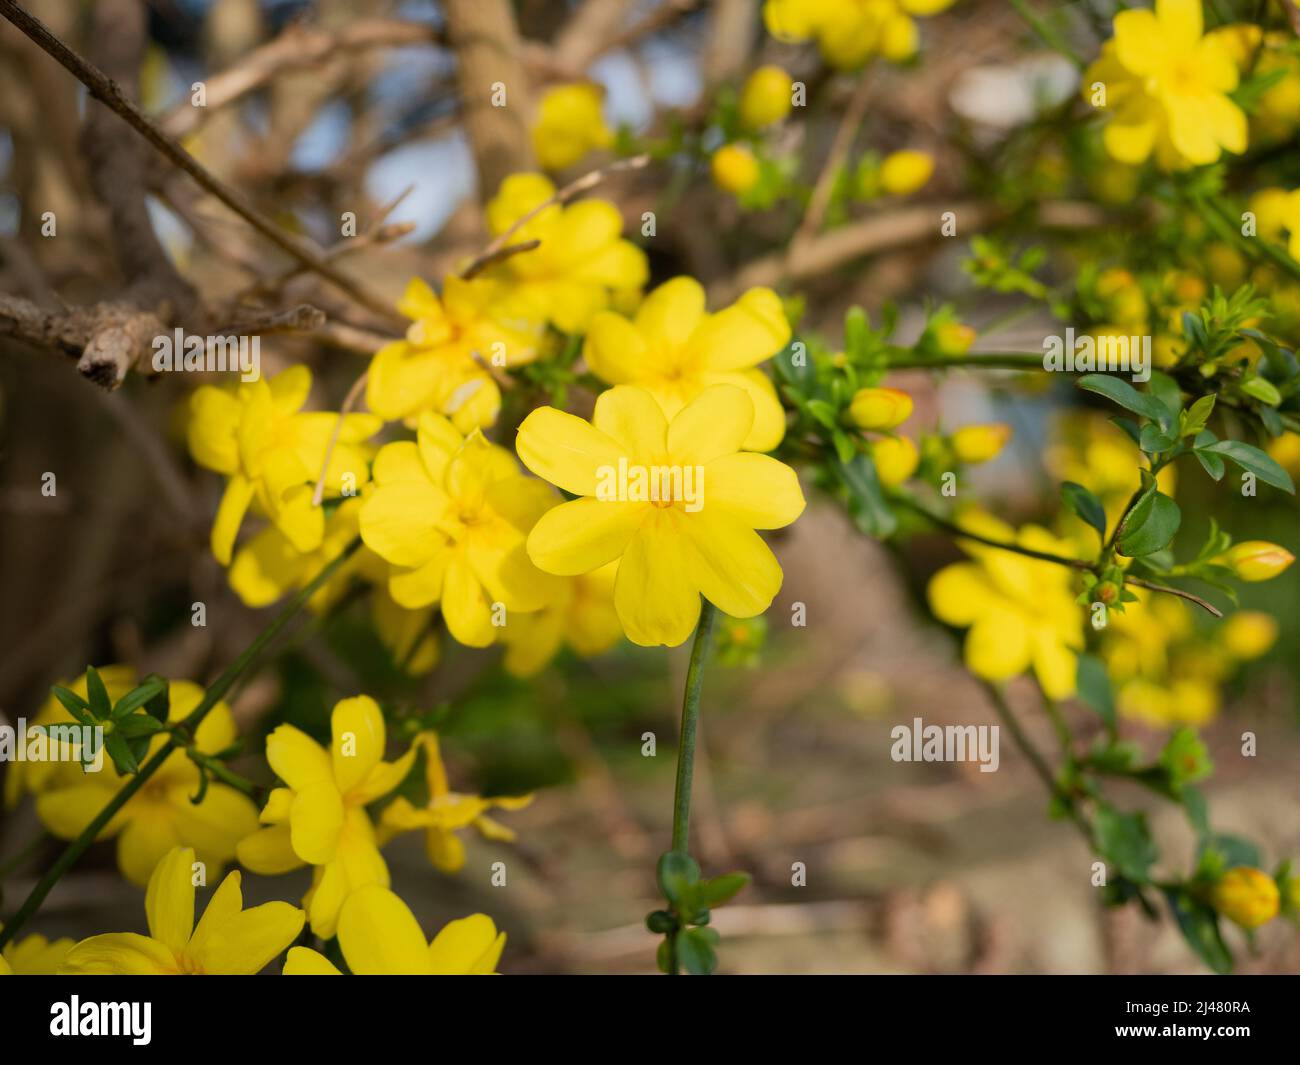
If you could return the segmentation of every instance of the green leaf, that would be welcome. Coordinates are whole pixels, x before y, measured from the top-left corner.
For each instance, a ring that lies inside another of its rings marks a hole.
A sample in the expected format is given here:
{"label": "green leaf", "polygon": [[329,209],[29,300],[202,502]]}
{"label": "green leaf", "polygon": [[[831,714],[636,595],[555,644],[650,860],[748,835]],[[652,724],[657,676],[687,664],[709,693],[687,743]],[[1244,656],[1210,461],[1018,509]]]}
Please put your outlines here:
{"label": "green leaf", "polygon": [[1131,419],[1119,416],[1113,416],[1108,419],[1123,431],[1130,437],[1134,444],[1140,444],[1140,430],[1137,424]]}
{"label": "green leaf", "polygon": [[1181,800],[1189,821],[1196,834],[1199,844],[1209,836],[1208,804],[1203,793],[1197,788],[1188,785],[1183,787],[1181,794]]}
{"label": "green leaf", "polygon": [[1216,973],[1227,974],[1232,971],[1233,959],[1221,936],[1217,914],[1207,905],[1195,899],[1182,889],[1175,890],[1165,889],[1164,893],[1181,934],[1198,956]]}
{"label": "green leaf", "polygon": [[138,763],[126,739],[116,731],[106,734],[104,741],[104,747],[118,772],[122,774],[136,774],[139,768]]}
{"label": "green leaf", "polygon": [[1265,378],[1255,376],[1240,383],[1239,388],[1243,393],[1268,405],[1274,407],[1280,406],[1283,398],[1275,386]]}
{"label": "green leaf", "polygon": [[1169,450],[1177,443],[1177,437],[1173,431],[1165,432],[1158,425],[1148,424],[1141,429],[1139,437],[1139,446],[1145,453],[1153,455]]}
{"label": "green leaf", "polygon": [[100,676],[93,666],[88,666],[86,673],[89,709],[91,714],[96,720],[101,721],[108,719],[111,713],[112,705],[105,686]]}
{"label": "green leaf", "polygon": [[660,857],[657,867],[658,882],[667,899],[675,905],[687,898],[692,888],[700,880],[700,870],[698,864],[688,855],[679,851],[668,851]]}
{"label": "green leaf", "polygon": [[92,726],[96,723],[89,710],[89,704],[80,696],[68,689],[56,685],[51,687],[51,692],[76,721],[85,726]]}
{"label": "green leaf", "polygon": [[125,718],[157,696],[161,692],[166,689],[166,682],[160,677],[149,677],[145,682],[122,697],[114,707],[111,716],[114,721],[120,721]]}
{"label": "green leaf", "polygon": [[1074,482],[1067,481],[1061,484],[1061,494],[1064,505],[1072,512],[1097,531],[1104,541],[1106,530],[1106,517],[1104,507],[1098,498],[1085,487]]}
{"label": "green leaf", "polygon": [[1264,482],[1294,495],[1295,489],[1291,477],[1282,467],[1264,452],[1258,448],[1240,441],[1223,440],[1195,449],[1198,456],[1203,453],[1221,455],[1229,459]]}
{"label": "green leaf", "polygon": [[897,519],[884,500],[874,463],[868,454],[860,453],[850,463],[838,463],[838,472],[850,496],[850,511],[859,529],[871,536],[881,538],[890,536],[897,528]]}
{"label": "green leaf", "polygon": [[684,970],[691,975],[709,975],[716,969],[717,957],[712,945],[716,940],[707,935],[712,929],[686,929],[678,932],[675,937],[675,946],[678,959]]}
{"label": "green leaf", "polygon": [[1183,402],[1181,389],[1173,378],[1159,371],[1153,371],[1147,384],[1148,394],[1155,398],[1167,411],[1171,420],[1179,416]]}
{"label": "green leaf", "polygon": [[807,402],[806,407],[809,412],[821,425],[829,430],[837,429],[837,411],[831,404],[824,400],[818,399],[812,399]]}
{"label": "green leaf", "polygon": [[656,954],[656,960],[657,966],[662,973],[669,974],[672,972],[672,947],[669,940],[666,937],[659,945]]}
{"label": "green leaf", "polygon": [[699,905],[706,907],[716,907],[728,901],[749,884],[751,877],[745,873],[738,872],[722,875],[702,882],[696,892],[696,899]]}
{"label": "green leaf", "polygon": [[1119,553],[1127,557],[1138,557],[1151,554],[1164,548],[1173,540],[1181,522],[1181,511],[1173,499],[1157,491],[1149,491],[1139,502],[1128,515],[1119,531],[1118,547]]}
{"label": "green leaf", "polygon": [[1196,450],[1194,454],[1205,471],[1216,482],[1223,478],[1225,471],[1225,466],[1223,461],[1218,455]]}
{"label": "green leaf", "polygon": [[150,715],[146,714],[134,714],[121,721],[114,726],[114,732],[129,740],[151,736],[162,730],[163,725]]}
{"label": "green leaf", "polygon": [[1211,394],[1202,397],[1195,401],[1190,408],[1180,415],[1179,426],[1179,436],[1195,436],[1204,429],[1215,406],[1216,396]]}
{"label": "green leaf", "polygon": [[1106,397],[1126,409],[1158,423],[1163,428],[1168,428],[1172,423],[1172,416],[1169,410],[1158,400],[1152,396],[1138,391],[1132,385],[1120,378],[1102,374],[1089,374],[1079,379],[1078,384],[1080,388]]}
{"label": "green leaf", "polygon": [[145,704],[147,712],[157,720],[164,725],[168,722],[170,711],[170,683],[167,679],[156,673],[152,673],[145,677],[144,684],[156,681],[161,682],[161,690]]}
{"label": "green leaf", "polygon": [[1151,839],[1143,813],[1120,813],[1106,803],[1098,803],[1094,825],[1097,851],[1126,877],[1139,883],[1148,882],[1150,867],[1158,857],[1158,850]]}
{"label": "green leaf", "polygon": [[1184,727],[1179,729],[1172,735],[1160,754],[1158,762],[1166,771],[1171,788],[1175,794],[1180,793],[1184,785],[1204,779],[1212,774],[1213,766],[1206,747],[1192,728]]}
{"label": "green leaf", "polygon": [[1085,653],[1078,656],[1077,665],[1077,689],[1080,700],[1100,716],[1112,732],[1116,727],[1116,714],[1111,683],[1104,663],[1095,655]]}

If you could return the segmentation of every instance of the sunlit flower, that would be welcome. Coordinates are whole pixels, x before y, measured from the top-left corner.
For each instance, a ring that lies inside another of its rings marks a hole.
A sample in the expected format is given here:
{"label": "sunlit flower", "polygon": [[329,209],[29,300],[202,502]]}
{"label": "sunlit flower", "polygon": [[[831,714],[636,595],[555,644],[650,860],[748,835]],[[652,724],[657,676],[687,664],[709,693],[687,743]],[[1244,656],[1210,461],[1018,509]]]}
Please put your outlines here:
{"label": "sunlit flower", "polygon": [[709,386],[728,383],[748,393],[754,410],[753,426],[742,444],[745,450],[769,451],[781,441],[785,431],[785,415],[770,378],[757,366],[775,355],[789,342],[791,331],[779,298],[770,288],[751,288],[734,303],[712,314],[706,312],[704,288],[691,277],[677,277],[650,291],[631,321],[613,313],[599,314],[591,324],[584,348],[584,358],[594,374],[611,384],[634,384],[652,393],[670,420]]}
{"label": "sunlit flower", "polygon": [[[302,552],[275,526],[268,526],[247,540],[236,552],[228,573],[230,584],[245,605],[255,608],[267,606],[289,593],[305,586],[350,545],[359,533],[359,513],[362,503],[360,496],[343,500],[327,517],[321,541],[315,549]],[[310,609],[319,613],[332,605],[346,589],[356,559],[352,559],[333,575],[331,579],[312,596],[308,603]]]}
{"label": "sunlit flower", "polygon": [[[781,584],[782,568],[755,529],[779,529],[796,520],[805,502],[793,470],[769,456],[740,451],[752,431],[753,406],[745,392],[731,385],[712,385],[668,420],[652,394],[636,386],[616,386],[598,397],[591,423],[547,406],[533,411],[520,427],[516,449],[530,470],[578,498],[544,513],[528,537],[528,553],[539,568],[560,575],[584,574],[619,559],[614,598],[616,611],[629,638],[640,645],[678,645],[688,637],[699,619],[701,595],[732,617],[751,617],[765,611]],[[618,470],[664,471],[651,498],[641,477],[627,479],[627,492],[610,485]]]}
{"label": "sunlit flower", "polygon": [[425,831],[426,853],[432,865],[444,873],[457,873],[465,865],[465,847],[456,832],[468,828],[476,829],[485,839],[508,842],[516,838],[515,832],[486,815],[494,807],[506,811],[520,809],[532,803],[533,795],[484,798],[477,795],[451,792],[436,733],[424,731],[415,741],[425,754],[425,773],[429,799],[425,805],[418,807],[400,795],[385,807],[380,820],[381,839],[385,841],[403,832],[421,830]]}
{"label": "sunlit flower", "polygon": [[543,314],[531,319],[512,313],[508,307],[508,288],[500,282],[481,278],[467,281],[453,275],[446,276],[441,297],[419,278],[411,280],[397,308],[412,321],[404,340],[388,343],[375,354],[368,370],[366,400],[370,410],[386,420],[410,420],[425,410],[445,415],[463,432],[493,424],[500,407],[500,390],[488,367],[510,368],[524,365],[537,359],[545,318]]}
{"label": "sunlit flower", "polygon": [[[538,248],[513,255],[484,274],[506,282],[499,312],[512,319],[551,323],[563,333],[584,333],[593,315],[609,306],[616,294],[640,289],[649,277],[645,252],[621,237],[622,218],[617,208],[607,201],[588,199],[564,206],[551,203],[512,234],[511,243],[540,240]],[[487,206],[488,225],[494,236],[507,232],[514,223],[549,201],[557,190],[544,175],[524,173],[506,177],[497,196]]]}
{"label": "sunlit flower", "polygon": [[488,442],[477,429],[464,439],[446,419],[426,413],[419,424],[418,441],[387,444],[375,459],[374,476],[377,486],[360,511],[361,536],[368,547],[393,566],[388,587],[395,602],[411,610],[439,602],[450,634],[462,644],[482,647],[492,643],[510,616],[494,618],[494,604],[508,612],[536,610],[557,593],[558,583],[531,564],[524,548],[526,535],[541,514],[558,500],[546,484],[523,475],[510,452]]}
{"label": "sunlit flower", "polygon": [[533,148],[540,164],[546,170],[562,170],[576,163],[591,150],[611,147],[614,139],[613,133],[606,124],[602,113],[603,91],[600,86],[589,83],[575,83],[549,88],[543,95],[538,106],[538,119],[532,130]]}
{"label": "sunlit flower", "polygon": [[306,865],[316,866],[312,885],[304,900],[314,933],[328,939],[335,933],[340,908],[350,893],[367,884],[389,885],[389,872],[380,852],[365,805],[389,793],[403,781],[415,759],[414,747],[395,762],[383,762],[386,733],[383,715],[374,700],[365,695],[339,701],[331,715],[332,740],[329,751],[294,726],[280,725],[266,738],[266,760],[286,786],[273,789],[259,819],[267,826],[242,838],[236,851],[240,862],[254,872],[275,875]]}
{"label": "sunlit flower", "polygon": [[172,975],[253,975],[296,940],[304,925],[304,911],[284,902],[274,901],[243,910],[240,872],[231,872],[216,889],[196,927],[195,922],[195,852],[188,848],[174,848],[165,855],[149,879],[145,902],[149,936],[132,933],[115,933],[93,936],[75,945],[66,956],[61,970],[63,974]]}
{"label": "sunlit flower", "polygon": [[912,16],[927,16],[939,13],[951,6],[954,0],[767,0],[764,6],[764,21],[770,33],[781,41],[801,41],[816,38],[822,55],[834,66],[844,69],[857,67],[875,54],[892,61],[905,61],[917,52],[919,32]]}
{"label": "sunlit flower", "polygon": [[[203,385],[191,396],[188,443],[195,462],[229,477],[212,529],[211,544],[214,555],[224,566],[230,564],[235,538],[253,501],[299,551],[311,551],[320,545],[325,525],[323,508],[312,505],[312,498],[339,415],[331,412],[301,412],[311,387],[311,372],[302,366],[293,366],[269,380],[248,381],[234,389]],[[370,414],[347,414],[325,476],[325,490],[332,495],[358,490],[366,481],[371,450],[363,443],[381,427],[380,419]]]}
{"label": "sunlit flower", "polygon": [[[492,919],[481,913],[447,923],[432,941],[427,943],[416,919],[404,902],[388,889],[372,884],[353,893],[343,905],[338,924],[339,947],[351,972],[356,975],[493,975],[505,944],[505,932],[498,932]],[[290,948],[283,971],[285,975],[341,975],[339,969],[319,952],[303,947]]]}
{"label": "sunlit flower", "polygon": [[[184,751],[174,751],[161,766],[109,821],[97,839],[117,838],[117,862],[122,874],[130,881],[144,887],[161,858],[178,845],[191,846],[214,873],[234,857],[237,841],[256,827],[256,808],[248,797],[221,781],[211,781],[200,803],[190,801],[199,792],[200,770]],[[47,829],[58,838],[76,839],[127,781],[106,757],[99,772],[83,772],[80,763],[60,762],[50,780],[37,797],[36,813]],[[233,716],[226,702],[217,702],[194,731],[196,750],[213,755],[234,743],[237,735]],[[171,681],[169,689],[169,722],[183,720],[201,702],[205,690],[190,681]],[[160,733],[151,740],[149,757],[167,742]]]}
{"label": "sunlit flower", "polygon": [[74,945],[75,941],[69,937],[50,941],[44,935],[33,934],[9,943],[4,949],[0,959],[8,968],[8,975],[53,975],[58,972],[68,952]]}

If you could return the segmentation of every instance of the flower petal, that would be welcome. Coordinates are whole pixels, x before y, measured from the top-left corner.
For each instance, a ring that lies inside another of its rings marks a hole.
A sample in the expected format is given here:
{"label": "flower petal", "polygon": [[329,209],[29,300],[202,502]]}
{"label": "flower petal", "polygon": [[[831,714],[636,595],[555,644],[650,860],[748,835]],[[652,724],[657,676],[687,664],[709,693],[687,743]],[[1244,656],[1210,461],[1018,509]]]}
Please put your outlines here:
{"label": "flower petal", "polygon": [[698,589],[691,583],[694,567],[688,545],[678,526],[679,520],[671,510],[651,514],[630,540],[619,565],[615,588],[615,605],[620,620],[630,640],[643,646],[677,646],[688,638],[697,623],[701,607]]}
{"label": "flower petal", "polygon": [[590,572],[621,556],[648,512],[646,504],[582,498],[553,508],[541,517],[528,536],[527,547],[529,556],[539,569],[551,574],[572,575]]}
{"label": "flower petal", "polygon": [[340,946],[350,969],[356,975],[428,975],[431,971],[431,958],[420,926],[406,904],[388,888],[373,885],[361,888],[350,895],[343,905],[339,916],[338,931]]}
{"label": "flower petal", "polygon": [[322,954],[309,948],[294,946],[289,949],[282,975],[342,975],[341,971]]}
{"label": "flower petal", "polygon": [[486,915],[480,913],[448,923],[428,946],[428,960],[435,975],[479,975],[492,973],[501,955],[505,941],[505,934],[497,932],[494,922]]}
{"label": "flower petal", "polygon": [[730,385],[720,384],[706,388],[673,418],[668,431],[668,449],[671,462],[683,465],[706,465],[714,459],[740,450],[751,430],[754,414],[753,405],[745,391]]}
{"label": "flower petal", "polygon": [[74,975],[144,975],[177,974],[179,969],[175,955],[163,944],[148,937],[133,933],[116,933],[94,936],[80,942],[69,951],[60,973]]}
{"label": "flower petal", "polygon": [[624,447],[582,419],[550,407],[534,409],[525,419],[518,430],[516,448],[520,459],[533,473],[566,491],[578,496],[595,496],[597,487],[598,471],[601,467],[616,467],[620,457],[626,457]]}
{"label": "flower petal", "polygon": [[686,362],[716,371],[729,371],[750,368],[774,356],[790,341],[791,331],[780,298],[770,288],[752,288],[744,293],[733,305],[707,317],[689,338],[683,358]]}
{"label": "flower petal", "polygon": [[789,525],[800,516],[806,504],[797,476],[791,467],[769,456],[748,452],[737,452],[714,460],[705,467],[701,494],[706,508],[710,513],[721,512],[735,521],[752,529],[775,529]]}
{"label": "flower petal", "polygon": [[594,427],[624,447],[630,463],[659,464],[662,460],[666,449],[668,425],[661,408],[652,395],[643,389],[630,386],[620,386],[605,391],[596,400],[592,421]]}
{"label": "flower petal", "polygon": [[373,698],[364,695],[342,700],[336,704],[331,715],[332,743],[331,753],[334,778],[340,792],[347,794],[370,774],[382,759],[386,739],[384,719],[379,707]]}
{"label": "flower petal", "polygon": [[343,797],[332,780],[318,780],[297,791],[291,809],[289,821],[293,851],[308,864],[319,865],[330,861],[336,852],[344,815]]}
{"label": "flower petal", "polygon": [[767,609],[782,584],[782,570],[771,550],[759,535],[727,514],[706,508],[703,512],[681,516],[679,526],[694,548],[690,558],[691,583],[711,602],[727,614],[739,618],[754,617]]}
{"label": "flower petal", "polygon": [[293,725],[281,725],[272,731],[266,740],[266,756],[269,764],[278,777],[296,791],[322,780],[333,781],[333,770],[329,756],[317,742]]}
{"label": "flower petal", "polygon": [[152,937],[179,954],[189,941],[194,930],[195,891],[192,879],[192,869],[195,858],[194,849],[177,847],[166,854],[158,864],[149,880],[146,892],[145,905],[148,928]]}

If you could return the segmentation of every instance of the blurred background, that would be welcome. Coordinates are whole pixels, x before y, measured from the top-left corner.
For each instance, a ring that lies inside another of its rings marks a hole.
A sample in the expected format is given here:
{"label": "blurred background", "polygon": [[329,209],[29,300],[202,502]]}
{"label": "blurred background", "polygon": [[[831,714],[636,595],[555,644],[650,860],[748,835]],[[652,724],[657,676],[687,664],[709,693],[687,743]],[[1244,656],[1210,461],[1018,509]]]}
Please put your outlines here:
{"label": "blurred background", "polygon": [[[961,553],[940,535],[878,545],[808,486],[811,507],[794,527],[773,538],[786,582],[764,625],[722,625],[718,666],[706,678],[693,846],[707,874],[746,869],[755,882],[717,915],[724,973],[1202,972],[1168,921],[1103,910],[1090,883],[1092,856],[1065,824],[1049,820],[1043,787],[1004,734],[998,773],[969,764],[896,764],[889,755],[894,724],[994,723],[984,690],[961,667],[958,643],[924,611],[925,581]],[[254,0],[33,0],[23,6],[120,81],[134,73],[140,105],[218,176],[283,226],[330,249],[344,212],[355,212],[361,239],[336,258],[341,270],[393,301],[413,274],[435,282],[486,244],[481,205],[505,173],[530,167],[527,128],[545,86],[586,78],[600,84],[616,150],[684,128],[707,138],[710,101],[766,61],[807,82],[813,106],[781,132],[783,153],[814,180],[857,83],[824,67],[813,48],[774,43],[751,0],[503,3],[519,30],[509,62],[520,136],[499,133],[495,155],[470,131],[463,76],[439,3],[259,3]],[[657,904],[653,862],[668,844],[677,721],[687,653],[621,647],[591,662],[565,656],[527,682],[503,674],[498,650],[477,653],[447,642],[431,676],[407,678],[376,637],[361,602],[299,627],[231,702],[250,745],[281,721],[323,734],[336,699],[358,692],[437,711],[453,789],[492,795],[537,791],[533,805],[498,817],[520,834],[513,845],[467,836],[467,869],[449,878],[430,869],[417,834],[386,848],[396,888],[428,929],[480,909],[509,932],[502,972],[652,972],[656,942],[641,921]],[[80,378],[68,357],[0,332],[0,711],[33,718],[51,685],[108,662],[205,682],[236,657],[272,614],[243,606],[207,547],[220,481],[188,458],[182,417],[193,376],[132,377],[111,394]],[[206,303],[236,298],[271,311],[309,302],[327,315],[320,328],[262,337],[264,372],[304,362],[316,375],[312,406],[336,409],[389,325],[294,264],[156,155],[107,173],[81,123],[95,105],[73,78],[6,22],[0,23],[0,293],[54,308],[118,299],[138,285],[149,239]],[[920,147],[938,161],[924,200],[937,208],[982,191],[974,159],[1007,145],[1007,130],[1074,92],[1077,75],[1040,49],[1007,3],[965,0],[924,27],[924,62],[874,72],[864,141],[878,152]],[[1271,860],[1300,855],[1299,570],[1278,580],[1245,588],[1242,605],[1277,619],[1267,650],[1208,664],[1210,618],[1168,619],[1157,652],[1213,696],[1203,733],[1217,772],[1205,785],[1217,829],[1252,836]],[[990,510],[1016,523],[1057,521],[1056,481],[1104,476],[1112,427],[1067,384],[1029,389],[1012,374],[933,376],[916,372],[890,379],[918,399],[913,425],[1008,421],[1015,441],[971,486]],[[625,233],[648,251],[654,283],[685,272],[722,294],[788,241],[793,217],[785,207],[747,212],[710,182],[706,164],[682,151],[608,179],[596,193],[624,211]],[[798,281],[807,307],[801,328],[839,346],[845,308],[898,302],[903,340],[921,330],[925,301],[950,300],[975,328],[1006,320],[1016,300],[973,291],[960,266],[967,243],[912,240]],[[31,928],[53,937],[142,928],[141,893],[116,874],[111,844],[100,844],[58,885]],[[1200,537],[1212,516],[1240,538],[1269,539],[1300,553],[1300,523],[1274,492],[1249,500],[1188,475],[1178,493],[1186,527]],[[11,911],[58,852],[25,802],[0,819],[4,910]],[[1135,790],[1118,801],[1151,811],[1164,862],[1186,869],[1194,844],[1185,821]],[[1297,971],[1300,953],[1294,930],[1275,921],[1242,960],[1241,971]],[[1123,733],[1154,754],[1180,710],[1134,700]],[[1038,351],[1050,319],[1025,315],[985,339],[994,350]],[[1053,752],[1052,731],[1028,688],[1012,685],[1011,704],[1038,745]],[[298,897],[307,877],[245,878],[250,901]],[[1101,726],[1073,702],[1065,714],[1085,738]],[[1016,142],[1032,171],[1061,162]],[[1090,4],[1078,4],[1078,32],[1089,50]],[[123,210],[147,219],[147,239],[121,223]],[[490,886],[492,862],[507,862],[507,886]],[[1258,735],[1258,756],[1240,756],[1246,730]],[[654,238],[638,237],[647,210],[658,215]],[[192,603],[206,603],[207,626],[190,625]],[[206,83],[207,107],[189,105],[194,83]],[[264,779],[265,767],[248,757],[235,767]],[[605,151],[568,174],[613,158]],[[51,210],[58,234],[41,234]]]}

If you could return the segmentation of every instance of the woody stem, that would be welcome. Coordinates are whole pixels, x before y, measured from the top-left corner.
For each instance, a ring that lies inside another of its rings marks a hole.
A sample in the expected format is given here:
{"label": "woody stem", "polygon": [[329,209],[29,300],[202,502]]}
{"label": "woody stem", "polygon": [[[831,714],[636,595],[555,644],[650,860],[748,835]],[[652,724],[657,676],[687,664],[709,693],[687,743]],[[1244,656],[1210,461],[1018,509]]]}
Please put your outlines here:
{"label": "woody stem", "polygon": [[704,600],[694,639],[687,674],[683,701],[676,778],[672,839],[672,850],[687,854],[692,783],[699,715],[700,698],[705,662],[717,609],[708,601]]}
{"label": "woody stem", "polygon": [[[4,947],[36,912],[59,879],[76,863],[112,819],[181,745],[173,736],[147,760],[71,843],[34,887],[13,917],[0,931],[0,948]],[[178,724],[190,734],[243,673],[253,666],[267,646],[320,588],[339,570],[361,543],[358,538],[293,597],[235,661],[210,686],[195,709]]]}

